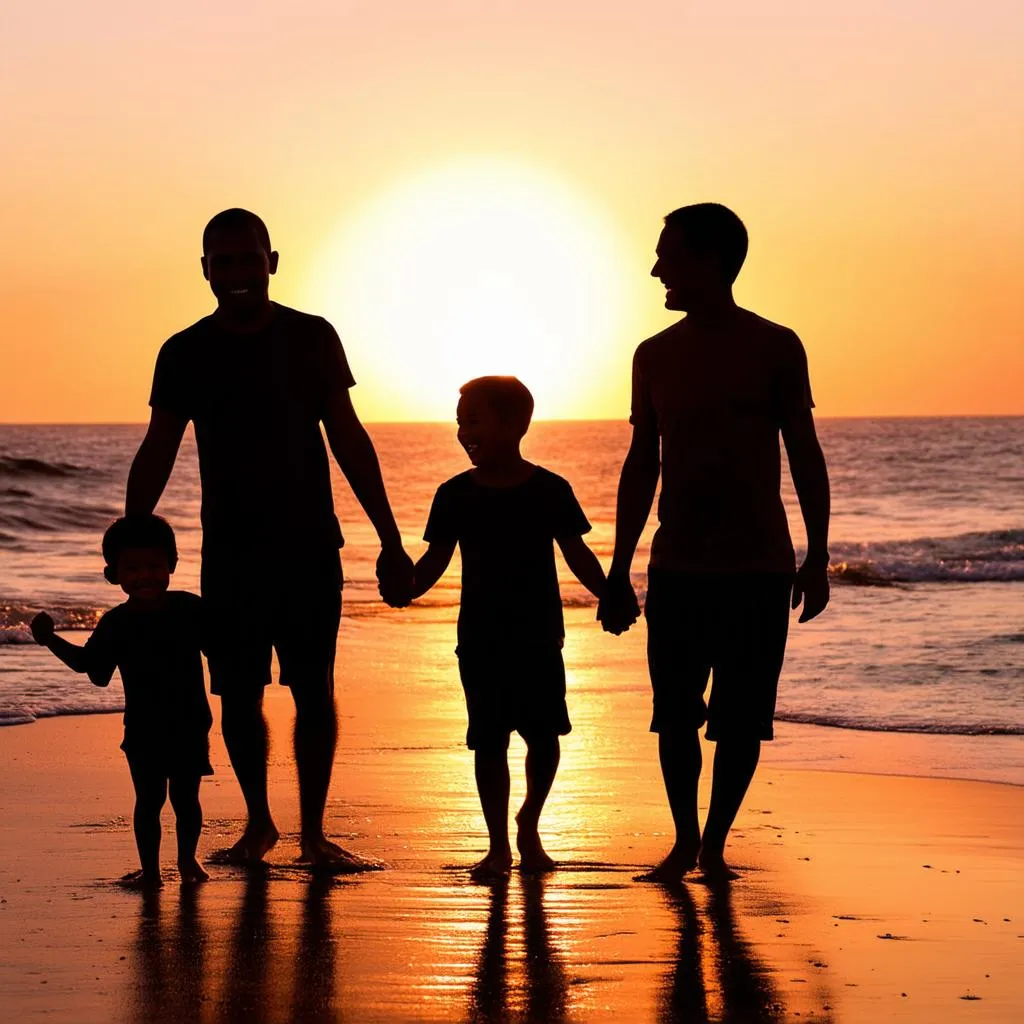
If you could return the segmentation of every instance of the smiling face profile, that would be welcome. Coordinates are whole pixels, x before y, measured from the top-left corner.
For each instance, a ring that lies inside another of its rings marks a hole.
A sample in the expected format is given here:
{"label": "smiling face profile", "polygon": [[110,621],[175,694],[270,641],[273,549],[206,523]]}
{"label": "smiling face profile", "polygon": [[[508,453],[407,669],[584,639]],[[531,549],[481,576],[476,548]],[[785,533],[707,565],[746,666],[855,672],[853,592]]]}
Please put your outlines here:
{"label": "smiling face profile", "polygon": [[478,378],[462,388],[457,408],[458,440],[476,468],[498,468],[520,460],[520,443],[528,428],[533,405],[529,391],[515,378]]}
{"label": "smiling face profile", "polygon": [[650,274],[661,281],[665,288],[665,307],[670,310],[686,312],[707,297],[712,296],[728,286],[723,274],[719,260],[710,252],[699,253],[689,245],[680,227],[667,226],[662,230],[656,249],[656,259]]}

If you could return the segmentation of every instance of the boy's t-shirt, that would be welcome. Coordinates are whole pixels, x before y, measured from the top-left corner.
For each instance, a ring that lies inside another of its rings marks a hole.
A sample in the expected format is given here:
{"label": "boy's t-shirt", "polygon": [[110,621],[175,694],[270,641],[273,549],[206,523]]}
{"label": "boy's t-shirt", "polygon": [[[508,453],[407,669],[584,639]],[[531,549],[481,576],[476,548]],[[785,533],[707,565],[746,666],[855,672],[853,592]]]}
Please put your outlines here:
{"label": "boy's t-shirt", "polygon": [[592,529],[567,480],[538,466],[526,481],[510,488],[488,487],[478,484],[469,470],[443,483],[435,495],[423,538],[429,543],[459,543],[462,561],[462,590],[457,634],[460,647],[490,647],[512,644],[559,644],[564,636],[564,623],[554,555],[554,539],[584,535]]}
{"label": "boy's t-shirt", "polygon": [[201,597],[187,592],[169,591],[161,609],[140,609],[127,602],[105,612],[85,646],[89,679],[98,686],[108,685],[115,669],[119,668],[125,692],[124,735],[122,748],[128,755],[153,756],[169,762],[192,763],[194,758],[205,755],[212,718],[207,696],[201,655],[205,641]]}

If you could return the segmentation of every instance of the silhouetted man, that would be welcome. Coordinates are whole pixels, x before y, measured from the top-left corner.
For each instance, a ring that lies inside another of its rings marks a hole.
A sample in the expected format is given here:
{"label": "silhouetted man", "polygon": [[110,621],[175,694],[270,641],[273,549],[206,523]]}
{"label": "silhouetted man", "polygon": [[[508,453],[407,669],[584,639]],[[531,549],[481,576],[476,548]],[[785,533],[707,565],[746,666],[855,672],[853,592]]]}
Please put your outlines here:
{"label": "silhouetted man", "polygon": [[301,860],[317,865],[354,866],[358,859],[324,837],[323,817],[334,757],[337,729],[333,687],[335,646],[341,611],[340,528],[334,512],[328,460],[320,424],[337,462],[378,533],[382,547],[377,566],[382,596],[395,606],[409,603],[413,565],[404,551],[384,487],[375,451],[348,396],[354,381],[338,336],[327,321],[272,302],[267,291],[279,262],[262,219],[247,211],[233,208],[216,215],[204,229],[202,270],[218,303],[216,311],[166,341],[158,356],[150,401],[152,420],[128,475],[126,513],[151,512],[167,484],[187,423],[194,422],[202,487],[202,594],[210,614],[209,660],[212,692],[221,696],[223,735],[247,805],[248,823],[242,836],[223,856],[233,863],[259,862],[279,838],[267,800],[267,732],[262,705],[264,687],[270,682],[271,650],[277,649],[281,682],[291,688],[296,708],[294,742],[300,792]]}
{"label": "silhouetted man", "polygon": [[[661,476],[658,528],[652,546],[645,611],[654,708],[651,730],[659,734],[660,762],[677,835],[671,853],[643,880],[674,881],[699,864],[707,877],[728,877],[724,856],[726,838],[758,763],[761,740],[771,740],[777,687],[787,637],[789,609],[803,603],[801,623],[817,616],[829,602],[827,537],[830,499],[825,461],[816,436],[805,352],[795,333],[736,306],[731,288],[747,254],[747,233],[738,216],[719,204],[700,204],[679,209],[666,217],[651,273],[666,286],[666,308],[686,312],[685,318],[640,345],[633,360],[632,439],[619,484],[615,551],[599,616],[607,630],[621,633],[640,613],[630,580],[630,566]],[[808,553],[798,572],[780,492],[780,431],[784,441],[807,532]],[[717,741],[710,808],[702,835],[697,815],[697,786],[702,764],[697,729],[707,722],[707,739]],[[708,703],[703,696],[711,673],[714,682]]]}

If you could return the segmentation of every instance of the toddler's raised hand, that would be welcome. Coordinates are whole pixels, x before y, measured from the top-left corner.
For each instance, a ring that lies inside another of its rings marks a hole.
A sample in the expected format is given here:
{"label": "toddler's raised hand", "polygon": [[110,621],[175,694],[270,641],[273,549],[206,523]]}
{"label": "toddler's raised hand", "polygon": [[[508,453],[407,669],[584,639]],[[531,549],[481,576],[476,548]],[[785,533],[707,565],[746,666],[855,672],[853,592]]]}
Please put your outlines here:
{"label": "toddler's raised hand", "polygon": [[54,621],[47,613],[41,612],[34,617],[30,624],[30,629],[34,638],[38,644],[46,646],[54,635]]}

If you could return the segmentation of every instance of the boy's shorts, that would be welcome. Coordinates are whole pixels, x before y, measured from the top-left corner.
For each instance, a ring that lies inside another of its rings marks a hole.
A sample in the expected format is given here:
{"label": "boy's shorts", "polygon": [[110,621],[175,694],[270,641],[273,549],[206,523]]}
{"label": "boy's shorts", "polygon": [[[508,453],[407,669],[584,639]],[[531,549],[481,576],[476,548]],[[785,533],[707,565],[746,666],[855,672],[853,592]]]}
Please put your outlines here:
{"label": "boy's shorts", "polygon": [[494,746],[506,747],[511,733],[515,730],[528,742],[534,739],[549,739],[571,732],[566,703],[566,680],[561,648],[551,644],[508,649],[486,648],[470,649],[461,644],[457,651],[460,673],[466,701],[469,721],[466,740],[469,749]]}
{"label": "boy's shorts", "polygon": [[[778,685],[787,641],[793,574],[773,573],[700,574],[651,569],[644,612],[648,625],[648,658],[654,706],[650,730],[657,733],[679,729],[696,729],[707,722],[706,739],[715,740],[732,737],[771,740]],[[705,704],[704,695],[710,675],[714,675],[710,698]]]}
{"label": "boy's shorts", "polygon": [[197,740],[191,743],[171,746],[158,741],[146,744],[136,743],[130,744],[122,743],[121,748],[124,752],[133,778],[144,778],[191,779],[214,774],[210,761],[208,741]]}
{"label": "boy's shorts", "polygon": [[341,615],[342,577],[339,553],[335,550],[327,554],[276,565],[254,558],[248,564],[204,555],[202,569],[202,595],[206,612],[211,692],[218,695],[246,693],[257,695],[271,682],[271,654],[276,650],[280,668],[280,683],[295,689],[333,696],[335,651]]}

